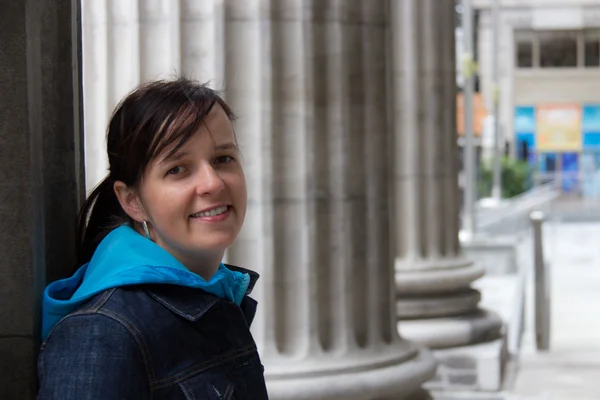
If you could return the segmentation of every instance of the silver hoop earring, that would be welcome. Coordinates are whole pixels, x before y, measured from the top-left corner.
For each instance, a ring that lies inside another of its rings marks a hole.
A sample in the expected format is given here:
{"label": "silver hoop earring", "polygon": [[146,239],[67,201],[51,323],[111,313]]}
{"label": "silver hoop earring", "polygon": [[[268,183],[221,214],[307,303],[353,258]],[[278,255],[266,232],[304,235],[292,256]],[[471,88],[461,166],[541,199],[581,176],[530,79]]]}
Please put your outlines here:
{"label": "silver hoop earring", "polygon": [[142,226],[144,230],[144,232],[146,236],[149,240],[152,240],[151,237],[147,222],[145,221],[147,220],[142,220]]}

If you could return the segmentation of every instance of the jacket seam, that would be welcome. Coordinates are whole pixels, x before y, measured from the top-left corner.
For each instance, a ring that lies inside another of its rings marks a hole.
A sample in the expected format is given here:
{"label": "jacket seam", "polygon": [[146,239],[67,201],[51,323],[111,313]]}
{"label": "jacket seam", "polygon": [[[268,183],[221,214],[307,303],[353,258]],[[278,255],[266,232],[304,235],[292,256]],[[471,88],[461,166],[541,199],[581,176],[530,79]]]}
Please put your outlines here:
{"label": "jacket seam", "polygon": [[87,305],[76,310],[68,314],[60,319],[51,329],[43,342],[41,346],[41,351],[43,352],[47,342],[53,333],[60,323],[69,318],[73,316],[91,314],[95,313],[98,309],[104,305],[112,295],[115,289],[115,288],[103,292],[98,298],[93,300],[92,304]]}
{"label": "jacket seam", "polygon": [[[152,393],[152,383],[154,379],[154,374],[145,343],[142,336],[139,332],[136,334],[137,329],[133,324],[124,317],[104,310],[91,311],[87,309],[69,314],[56,323],[56,324],[48,335],[44,344],[50,339],[51,335],[58,327],[63,322],[73,317],[82,316],[100,315],[114,320],[121,325],[132,335],[141,354],[146,368],[146,373],[148,380],[150,393]],[[39,356],[40,360],[41,378],[43,378],[45,374],[45,369],[43,364],[44,356],[43,348]],[[112,293],[106,293],[106,298],[102,303],[104,305]]]}
{"label": "jacket seam", "polygon": [[150,386],[151,392],[152,390],[153,383],[155,379],[155,374],[153,369],[149,350],[142,334],[132,322],[122,315],[105,310],[98,310],[97,314],[104,315],[115,320],[124,326],[133,337],[141,353],[146,368],[146,372]]}
{"label": "jacket seam", "polygon": [[212,359],[189,367],[172,376],[153,382],[153,386],[155,390],[163,388],[173,384],[177,384],[187,379],[191,376],[205,371],[215,366],[239,357],[252,353],[257,350],[255,346],[251,346],[242,349],[241,351],[230,354],[226,356],[218,356]]}
{"label": "jacket seam", "polygon": [[194,314],[184,312],[170,302],[159,295],[150,290],[146,292],[153,300],[157,302],[162,306],[166,308],[173,313],[177,315],[190,321],[194,322],[201,318],[207,312],[219,302],[219,299],[216,298],[211,300],[211,304],[209,305],[201,311]]}
{"label": "jacket seam", "polygon": [[102,308],[113,294],[117,288],[113,288],[108,290],[104,293],[97,299],[91,304],[89,306],[90,311],[95,312]]}
{"label": "jacket seam", "polygon": [[43,349],[42,349],[39,356],[38,363],[38,368],[40,372],[40,376],[39,377],[40,381],[43,381],[45,376],[44,358],[44,354]]}
{"label": "jacket seam", "polygon": [[186,398],[186,400],[195,400],[195,396],[194,395],[188,386],[184,381],[183,381],[178,384],[180,388],[183,392]]}
{"label": "jacket seam", "polygon": [[233,396],[235,389],[235,384],[231,383],[230,383],[226,391],[224,396],[225,400],[230,400],[234,397]]}

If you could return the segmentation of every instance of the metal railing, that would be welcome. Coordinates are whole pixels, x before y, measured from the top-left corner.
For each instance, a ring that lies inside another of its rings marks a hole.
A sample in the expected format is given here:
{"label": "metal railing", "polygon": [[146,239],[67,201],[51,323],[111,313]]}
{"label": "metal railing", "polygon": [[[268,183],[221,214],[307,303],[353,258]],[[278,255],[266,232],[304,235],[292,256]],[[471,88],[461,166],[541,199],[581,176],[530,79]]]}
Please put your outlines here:
{"label": "metal railing", "polygon": [[532,227],[533,235],[534,272],[535,310],[535,330],[536,346],[538,350],[549,350],[550,340],[550,324],[551,320],[550,311],[550,281],[544,256],[543,235],[543,223],[545,219],[544,213],[540,211],[533,211],[530,215],[530,219]]}
{"label": "metal railing", "polygon": [[478,231],[487,234],[516,234],[522,232],[528,231],[529,226],[528,221],[528,217],[531,212],[537,210],[543,210],[549,212],[553,203],[559,196],[560,192],[555,189],[554,184],[550,183],[534,188],[522,194],[509,199],[504,200],[501,205],[493,208],[486,208],[478,207],[477,212]]}

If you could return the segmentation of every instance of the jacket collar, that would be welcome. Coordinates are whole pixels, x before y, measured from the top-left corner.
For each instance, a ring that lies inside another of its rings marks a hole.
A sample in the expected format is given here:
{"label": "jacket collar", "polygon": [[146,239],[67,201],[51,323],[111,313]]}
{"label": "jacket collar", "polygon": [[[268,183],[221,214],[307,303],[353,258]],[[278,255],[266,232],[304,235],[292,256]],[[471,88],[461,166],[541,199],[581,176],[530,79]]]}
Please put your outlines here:
{"label": "jacket collar", "polygon": [[[220,300],[219,297],[200,289],[174,285],[151,285],[148,290],[150,296],[176,314],[191,321],[197,321]],[[244,298],[240,307],[249,325],[251,324],[256,310],[256,301],[247,297],[251,292],[259,277],[258,273],[236,266],[225,264],[226,267],[231,270],[248,274],[251,278]]]}

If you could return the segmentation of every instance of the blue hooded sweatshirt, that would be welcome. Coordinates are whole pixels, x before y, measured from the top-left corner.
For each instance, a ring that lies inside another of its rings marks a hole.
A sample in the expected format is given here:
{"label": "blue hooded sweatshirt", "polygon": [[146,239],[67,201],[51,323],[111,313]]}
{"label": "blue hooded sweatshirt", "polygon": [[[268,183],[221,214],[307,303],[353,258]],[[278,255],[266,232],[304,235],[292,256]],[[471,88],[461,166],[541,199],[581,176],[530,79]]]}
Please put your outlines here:
{"label": "blue hooded sweatshirt", "polygon": [[202,289],[221,298],[240,304],[247,290],[250,280],[249,274],[229,270],[222,263],[213,277],[208,281],[189,270],[169,253],[158,245],[134,231],[131,227],[125,225],[111,231],[99,245],[90,262],[79,268],[72,277],[54,282],[47,286],[44,292],[42,307],[42,340],[45,340],[52,329],[59,321],[95,295],[111,288],[129,285],[152,284],[170,284]]}

